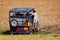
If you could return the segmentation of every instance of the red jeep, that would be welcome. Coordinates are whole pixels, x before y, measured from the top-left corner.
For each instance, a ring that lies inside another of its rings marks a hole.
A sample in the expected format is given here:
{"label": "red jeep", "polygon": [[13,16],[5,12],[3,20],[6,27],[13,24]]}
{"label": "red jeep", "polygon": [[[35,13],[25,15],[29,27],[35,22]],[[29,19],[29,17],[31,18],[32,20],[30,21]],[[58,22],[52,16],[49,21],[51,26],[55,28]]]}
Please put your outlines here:
{"label": "red jeep", "polygon": [[[12,33],[26,33],[37,32],[39,27],[38,26],[38,21],[36,25],[35,26],[34,19],[34,15],[31,15],[36,12],[34,9],[35,8],[14,8],[10,10],[9,13],[9,19],[10,31]],[[30,15],[30,13],[31,13],[31,14]]]}

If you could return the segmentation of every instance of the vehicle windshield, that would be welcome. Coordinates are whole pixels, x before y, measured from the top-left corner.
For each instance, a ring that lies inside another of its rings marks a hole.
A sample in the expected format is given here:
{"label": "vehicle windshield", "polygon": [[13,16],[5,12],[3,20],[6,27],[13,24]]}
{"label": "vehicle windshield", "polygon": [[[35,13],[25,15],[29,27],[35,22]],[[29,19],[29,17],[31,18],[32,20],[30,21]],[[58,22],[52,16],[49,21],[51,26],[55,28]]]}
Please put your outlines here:
{"label": "vehicle windshield", "polygon": [[13,13],[14,12],[10,13],[10,16],[27,16],[25,15],[28,13],[24,12]]}

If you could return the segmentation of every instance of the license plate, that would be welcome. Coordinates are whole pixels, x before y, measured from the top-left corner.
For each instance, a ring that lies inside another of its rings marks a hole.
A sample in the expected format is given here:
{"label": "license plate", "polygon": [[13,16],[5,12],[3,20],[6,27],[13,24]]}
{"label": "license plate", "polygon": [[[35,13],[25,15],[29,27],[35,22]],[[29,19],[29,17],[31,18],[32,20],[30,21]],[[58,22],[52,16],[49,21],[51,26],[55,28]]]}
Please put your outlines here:
{"label": "license plate", "polygon": [[28,27],[24,27],[24,30],[28,30]]}

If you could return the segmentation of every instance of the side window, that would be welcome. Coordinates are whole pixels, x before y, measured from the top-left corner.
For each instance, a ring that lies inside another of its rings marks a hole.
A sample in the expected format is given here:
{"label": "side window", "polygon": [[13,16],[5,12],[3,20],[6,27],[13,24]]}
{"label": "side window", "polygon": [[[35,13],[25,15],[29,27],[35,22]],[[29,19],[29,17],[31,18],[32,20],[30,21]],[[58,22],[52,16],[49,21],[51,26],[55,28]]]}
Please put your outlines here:
{"label": "side window", "polygon": [[32,11],[29,13],[32,14],[34,12]]}
{"label": "side window", "polygon": [[14,16],[16,14],[14,13],[10,13],[10,16]]}
{"label": "side window", "polygon": [[32,21],[34,18],[34,14],[33,13],[35,12],[31,11],[30,13]]}

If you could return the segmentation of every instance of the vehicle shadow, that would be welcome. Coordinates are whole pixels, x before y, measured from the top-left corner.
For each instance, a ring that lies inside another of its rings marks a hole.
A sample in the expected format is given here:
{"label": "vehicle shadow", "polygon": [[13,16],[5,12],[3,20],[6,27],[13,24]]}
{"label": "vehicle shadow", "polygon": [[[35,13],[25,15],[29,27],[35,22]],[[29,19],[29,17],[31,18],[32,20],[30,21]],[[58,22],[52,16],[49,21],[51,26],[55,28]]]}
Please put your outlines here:
{"label": "vehicle shadow", "polygon": [[6,30],[8,31],[5,31],[1,34],[4,35],[29,35],[29,33],[10,33],[10,30]]}
{"label": "vehicle shadow", "polygon": [[[26,35],[35,34],[35,35],[39,34],[46,35],[51,33],[49,32],[44,32],[38,31],[40,32],[30,33],[13,33],[12,35]],[[8,31],[5,31],[1,34],[4,35],[11,35],[10,31],[11,30],[6,30]]]}
{"label": "vehicle shadow", "polygon": [[10,31],[8,30],[3,32],[2,31],[2,35],[10,35]]}

